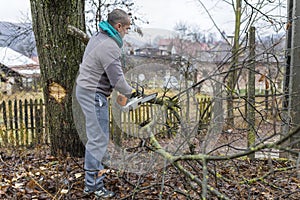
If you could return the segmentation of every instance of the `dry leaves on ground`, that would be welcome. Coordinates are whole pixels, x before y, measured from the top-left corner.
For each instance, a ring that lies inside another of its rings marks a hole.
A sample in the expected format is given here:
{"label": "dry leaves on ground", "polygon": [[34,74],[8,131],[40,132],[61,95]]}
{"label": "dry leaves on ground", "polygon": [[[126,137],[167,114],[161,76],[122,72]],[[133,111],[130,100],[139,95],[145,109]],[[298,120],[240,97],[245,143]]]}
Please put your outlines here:
{"label": "dry leaves on ground", "polygon": [[[50,155],[49,147],[43,146],[32,149],[1,149],[0,154],[1,179],[0,182],[0,199],[94,199],[94,196],[84,196],[82,191],[84,186],[83,158],[70,158],[54,157]],[[238,160],[222,162],[215,162],[209,164],[210,171],[209,184],[227,196],[231,199],[300,199],[300,181],[298,178],[296,169],[292,162],[288,161],[273,160],[271,164],[269,160],[258,160],[254,162],[250,162],[246,160]],[[162,169],[144,174],[138,174],[122,172],[115,170],[104,171],[107,175],[106,184],[107,188],[116,192],[115,199],[200,199],[201,195],[201,187],[192,182],[172,166],[168,166],[164,170]],[[190,161],[182,163],[197,176],[201,179],[201,165],[195,161]],[[210,192],[207,199],[217,199]]]}

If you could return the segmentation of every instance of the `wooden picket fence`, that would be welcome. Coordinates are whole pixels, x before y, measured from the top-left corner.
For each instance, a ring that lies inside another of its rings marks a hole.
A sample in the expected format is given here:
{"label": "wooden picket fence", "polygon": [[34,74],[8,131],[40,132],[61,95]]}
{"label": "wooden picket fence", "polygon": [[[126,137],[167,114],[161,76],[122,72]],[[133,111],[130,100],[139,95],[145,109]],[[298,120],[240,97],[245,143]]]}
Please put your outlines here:
{"label": "wooden picket fence", "polygon": [[[111,126],[111,132],[113,135],[116,131],[116,126],[121,129],[122,133],[136,137],[141,137],[143,138],[148,136],[147,132],[143,134],[140,129],[145,126],[153,120],[155,120],[155,126],[153,126],[151,130],[156,133],[165,134],[171,134],[171,131],[175,131],[179,123],[179,121],[173,111],[168,110],[164,110],[159,106],[155,104],[148,103],[144,103],[137,109],[133,111],[127,112],[122,112],[120,115],[112,116],[110,122]],[[179,109],[176,109],[175,112],[179,112]]]}
{"label": "wooden picket fence", "polygon": [[34,144],[43,143],[47,143],[49,140],[48,133],[45,122],[45,108],[42,99],[31,99],[19,100],[15,99],[15,100],[2,101],[0,108],[1,113],[0,114],[0,146],[8,145],[17,146],[29,146]]}
{"label": "wooden picket fence", "polygon": [[[49,134],[45,117],[45,107],[42,99],[28,99],[23,100],[13,100],[3,101],[0,105],[0,146],[5,146],[9,145],[14,146],[31,146],[37,144],[42,144],[49,143]],[[110,106],[110,122],[111,132],[115,132],[116,127],[120,128],[122,131],[130,134],[135,133],[139,133],[139,129],[147,124],[151,119],[155,118],[159,121],[155,127],[155,132],[160,132],[164,134],[172,134],[172,131],[176,130],[178,123],[178,119],[174,113],[169,110],[161,111],[161,108],[152,104],[144,104],[138,109],[131,112],[124,112],[120,115],[114,116],[112,114],[112,106]],[[209,97],[204,97],[197,100],[196,118],[194,120],[199,123],[199,128],[201,128],[209,123],[210,117],[211,101]],[[119,120],[119,124],[115,122]],[[180,114],[179,110],[176,111]]]}

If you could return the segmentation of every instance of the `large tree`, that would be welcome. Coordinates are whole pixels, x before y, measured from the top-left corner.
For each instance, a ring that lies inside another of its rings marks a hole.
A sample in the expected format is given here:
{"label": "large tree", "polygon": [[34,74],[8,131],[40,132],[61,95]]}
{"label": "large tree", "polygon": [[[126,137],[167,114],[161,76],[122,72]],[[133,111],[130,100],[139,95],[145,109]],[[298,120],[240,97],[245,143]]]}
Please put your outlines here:
{"label": "large tree", "polygon": [[[285,101],[289,101],[287,105],[284,103],[283,105],[285,109],[288,109],[288,114],[285,118],[285,129],[283,129],[283,135],[288,134],[288,131],[296,129],[300,123],[300,112],[299,101],[300,99],[299,94],[300,84],[300,80],[297,76],[299,75],[300,71],[299,63],[300,59],[299,55],[300,53],[299,47],[300,43],[299,35],[300,25],[299,20],[294,20],[294,16],[298,16],[300,13],[300,5],[299,1],[294,1],[288,0],[288,20],[289,18],[287,29],[288,27],[287,34],[287,57],[286,76],[284,86],[285,84],[285,94],[287,94]],[[289,142],[291,147],[300,150],[300,132],[298,134],[291,138]]]}
{"label": "large tree", "polygon": [[31,0],[31,5],[33,28],[36,40],[43,83],[43,87],[46,110],[46,115],[51,141],[51,150],[54,155],[61,153],[65,155],[69,153],[74,156],[81,156],[84,151],[84,147],[78,136],[72,117],[72,92],[75,79],[84,49],[83,42],[68,34],[68,25],[72,25],[84,31],[85,29],[84,0]]}
{"label": "large tree", "polygon": [[[77,132],[72,115],[72,93],[78,69],[84,50],[85,45],[89,39],[89,35],[98,30],[97,27],[98,22],[102,20],[106,13],[117,6],[129,12],[135,9],[132,0],[95,0],[91,1],[79,0],[30,0],[31,6],[33,29],[35,35],[43,83],[43,87],[46,110],[46,116],[51,142],[51,150],[54,155],[61,153],[66,156],[69,152],[73,156],[79,156],[83,155],[84,147]],[[140,17],[132,16],[132,23],[136,31],[140,33],[140,30],[135,23],[135,21],[142,21]],[[85,16],[85,13],[91,14],[91,19]],[[90,8],[85,10],[85,5]]]}

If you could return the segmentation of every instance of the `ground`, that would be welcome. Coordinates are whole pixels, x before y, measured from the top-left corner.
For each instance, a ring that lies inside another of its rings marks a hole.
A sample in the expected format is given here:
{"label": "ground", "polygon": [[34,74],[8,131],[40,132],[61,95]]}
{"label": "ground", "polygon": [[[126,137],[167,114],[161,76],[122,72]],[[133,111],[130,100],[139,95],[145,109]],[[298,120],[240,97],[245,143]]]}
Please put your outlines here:
{"label": "ground", "polygon": [[[1,182],[0,183],[0,199],[94,199],[94,196],[84,196],[82,192],[84,179],[83,158],[72,158],[54,157],[50,155],[49,146],[44,145],[33,149],[11,148],[2,148],[0,151]],[[300,185],[299,172],[293,162],[286,160],[258,160],[250,162],[246,159],[235,160],[222,162],[215,162],[209,164],[210,173],[209,184],[222,193],[232,199],[300,199]],[[116,192],[116,196],[111,199],[200,199],[201,193],[201,187],[192,182],[171,165],[162,169],[142,174],[131,173],[111,170],[106,171],[107,175],[106,184],[107,188]],[[182,164],[193,172],[200,172],[196,176],[201,177],[201,165],[195,161],[189,161]],[[214,195],[208,192],[208,199],[217,199]]]}

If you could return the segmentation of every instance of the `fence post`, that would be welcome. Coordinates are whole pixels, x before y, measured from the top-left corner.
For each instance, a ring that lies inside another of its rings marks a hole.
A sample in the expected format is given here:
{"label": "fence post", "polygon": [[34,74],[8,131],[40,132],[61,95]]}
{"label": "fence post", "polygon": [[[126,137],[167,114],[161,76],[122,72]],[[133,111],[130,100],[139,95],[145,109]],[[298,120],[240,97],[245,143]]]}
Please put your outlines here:
{"label": "fence post", "polygon": [[27,134],[25,136],[25,144],[28,145],[29,143],[29,129],[28,131],[29,127],[29,123],[28,118],[29,120],[28,109],[28,101],[29,100],[25,99],[24,106],[24,121],[25,129]]}
{"label": "fence post", "polygon": [[[254,110],[255,104],[255,61],[256,63],[255,56],[255,27],[250,27],[249,34],[249,43],[250,53],[249,57],[250,57],[249,63],[248,82],[248,90],[247,101],[248,99],[247,108],[247,116],[248,128],[247,143],[247,147],[249,148],[253,145],[255,144],[255,138],[256,140],[255,133],[255,108]],[[255,158],[255,154],[253,153],[247,156],[250,160],[254,160]]]}
{"label": "fence post", "polygon": [[33,110],[33,101],[31,98],[29,102],[30,119],[30,123],[31,127],[30,125],[32,139],[31,144],[34,144],[35,136],[36,138],[34,131],[34,125]]}
{"label": "fence post", "polygon": [[24,137],[26,134],[24,127],[23,120],[23,105],[22,100],[19,100],[19,117],[20,133],[20,144],[23,145],[24,145]]}
{"label": "fence post", "polygon": [[8,131],[7,133],[8,125],[7,115],[6,102],[4,101],[2,102],[3,114],[3,119],[5,131],[3,137],[4,137],[3,139],[3,143],[6,144],[8,143]]}
{"label": "fence post", "polygon": [[19,135],[18,130],[19,132],[18,128],[19,130],[18,121],[18,112],[17,99],[15,99],[14,102],[14,107],[13,105],[14,109],[14,115],[13,119],[14,117],[14,121],[15,127],[14,127],[15,129],[15,140],[17,147],[19,144]]}
{"label": "fence post", "polygon": [[8,120],[9,128],[7,128],[11,130],[11,134],[8,134],[10,138],[10,142],[14,143],[13,132],[13,115],[12,102],[10,99],[8,102]]}
{"label": "fence post", "polygon": [[43,101],[41,98],[39,102],[40,114],[40,126],[39,124],[40,131],[39,129],[41,136],[40,136],[41,138],[43,143],[47,143],[48,140],[47,139],[44,134],[44,114],[43,107],[44,109],[43,105]]}
{"label": "fence post", "polygon": [[35,132],[36,140],[38,141],[36,141],[39,145],[41,142],[41,131],[40,127],[41,119],[41,112],[38,105],[38,101],[36,98],[34,101],[34,105],[35,121]]}

